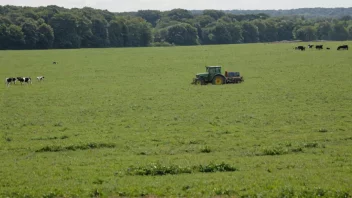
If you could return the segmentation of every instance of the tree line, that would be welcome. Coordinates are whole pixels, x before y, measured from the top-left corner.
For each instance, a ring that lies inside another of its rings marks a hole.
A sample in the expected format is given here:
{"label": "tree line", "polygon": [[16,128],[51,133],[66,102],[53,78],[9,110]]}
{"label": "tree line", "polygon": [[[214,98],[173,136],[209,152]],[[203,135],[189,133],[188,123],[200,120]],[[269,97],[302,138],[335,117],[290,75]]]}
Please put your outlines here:
{"label": "tree line", "polygon": [[[229,13],[238,15],[243,14],[257,14],[262,13],[267,14],[273,17],[282,16],[302,16],[306,18],[327,18],[325,17],[334,18],[340,18],[346,16],[352,16],[352,7],[348,7],[350,8],[303,8],[284,10],[224,10],[225,13]],[[192,10],[191,9],[192,13],[199,14],[203,12],[202,10]]]}
{"label": "tree line", "polygon": [[123,13],[113,13],[106,10],[100,10],[86,7],[81,9],[76,8],[68,9],[56,6],[38,7],[0,6],[0,49],[53,49],[120,47],[139,47],[152,46],[226,44],[268,42],[288,40],[301,40],[305,41],[318,40],[345,40],[352,39],[352,17],[348,15],[338,18],[311,18],[307,19],[302,16],[279,16],[272,17],[266,13],[246,14],[236,14],[215,10],[205,10],[200,13],[182,9],[175,9],[163,12],[156,10],[141,10],[137,12]]}

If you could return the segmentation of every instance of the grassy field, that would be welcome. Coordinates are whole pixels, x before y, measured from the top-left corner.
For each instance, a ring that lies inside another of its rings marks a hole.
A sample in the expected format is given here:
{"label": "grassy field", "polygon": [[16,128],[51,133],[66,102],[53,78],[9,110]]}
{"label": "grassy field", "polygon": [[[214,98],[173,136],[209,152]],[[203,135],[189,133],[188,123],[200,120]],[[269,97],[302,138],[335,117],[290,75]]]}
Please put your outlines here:
{"label": "grassy field", "polygon": [[[0,86],[0,197],[113,197],[124,196],[197,197],[229,196],[240,197],[352,197],[352,51],[336,51],[339,42],[324,44],[333,48],[329,51],[308,50],[304,52],[292,50],[298,44],[258,44],[156,48],[98,49],[31,51],[0,51],[0,77],[32,76],[33,85],[22,85]],[[206,65],[222,65],[224,71],[240,71],[246,80],[243,84],[216,86],[195,86],[190,83],[195,74],[204,71]],[[45,82],[36,82],[34,77],[45,75]],[[53,65],[52,61],[59,61],[58,65]]]}

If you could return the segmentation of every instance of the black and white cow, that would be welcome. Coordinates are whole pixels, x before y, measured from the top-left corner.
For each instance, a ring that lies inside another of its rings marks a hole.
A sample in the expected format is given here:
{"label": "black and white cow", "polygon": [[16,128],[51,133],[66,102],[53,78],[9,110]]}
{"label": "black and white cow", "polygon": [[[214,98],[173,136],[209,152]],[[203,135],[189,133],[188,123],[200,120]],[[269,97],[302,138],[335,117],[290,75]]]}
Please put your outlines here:
{"label": "black and white cow", "polygon": [[315,46],[310,44],[309,43],[308,48],[310,48],[310,49],[314,47]]}
{"label": "black and white cow", "polygon": [[316,45],[316,49],[318,50],[322,50],[323,49],[323,45]]}
{"label": "black and white cow", "polygon": [[22,86],[23,83],[32,84],[31,78],[29,77],[17,77],[17,79],[21,84]]}
{"label": "black and white cow", "polygon": [[38,77],[37,78],[38,81],[43,81],[45,77],[44,76],[40,76]]}
{"label": "black and white cow", "polygon": [[303,46],[299,46],[294,48],[297,50],[305,51],[305,47]]}
{"label": "black and white cow", "polygon": [[10,77],[8,78],[6,78],[5,81],[6,86],[9,86],[11,83],[16,84],[16,78]]}

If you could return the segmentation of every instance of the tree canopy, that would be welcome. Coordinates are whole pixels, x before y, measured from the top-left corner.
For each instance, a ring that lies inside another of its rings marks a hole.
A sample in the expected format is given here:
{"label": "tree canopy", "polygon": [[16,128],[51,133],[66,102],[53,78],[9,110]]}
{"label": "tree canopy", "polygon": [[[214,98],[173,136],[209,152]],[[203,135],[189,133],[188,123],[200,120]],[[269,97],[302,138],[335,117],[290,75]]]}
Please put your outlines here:
{"label": "tree canopy", "polygon": [[87,7],[80,9],[76,8],[70,9],[56,6],[36,7],[23,7],[6,5],[8,6],[0,6],[0,49],[40,49],[63,48],[92,48],[115,47],[139,47],[150,46],[154,43],[163,43],[167,45],[192,45],[250,43],[263,42],[270,42],[286,40],[300,40],[304,41],[321,40],[335,40],[340,41],[352,39],[352,8],[322,9],[324,8],[300,9],[287,11],[272,11],[268,10],[258,11],[225,11],[213,10],[193,11],[182,9],[175,9],[163,12],[156,10],[140,10],[136,12],[120,13],[113,13],[106,10],[100,10]]}

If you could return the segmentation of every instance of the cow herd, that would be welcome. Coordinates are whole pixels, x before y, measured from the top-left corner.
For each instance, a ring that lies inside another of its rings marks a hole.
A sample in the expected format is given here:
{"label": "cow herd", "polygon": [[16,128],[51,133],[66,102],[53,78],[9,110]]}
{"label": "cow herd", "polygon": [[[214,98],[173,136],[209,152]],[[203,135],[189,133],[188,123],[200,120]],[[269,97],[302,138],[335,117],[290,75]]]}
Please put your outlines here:
{"label": "cow herd", "polygon": [[[313,45],[309,44],[308,47],[310,49],[314,48],[315,46],[315,49],[319,50],[323,50],[324,49],[323,45]],[[337,50],[348,50],[348,45],[342,45],[338,47]],[[305,51],[306,49],[306,47],[304,46],[298,46],[294,48],[296,49],[295,50]],[[330,47],[326,47],[327,51],[328,50],[332,49]]]}
{"label": "cow herd", "polygon": [[[13,78],[15,77],[10,77],[5,79],[5,84],[8,88],[10,85],[11,84],[16,84],[17,80],[22,86],[24,83],[28,84],[32,84],[32,80],[31,77],[21,77]],[[37,78],[38,81],[43,81],[45,77],[44,76],[40,76],[38,77]]]}

